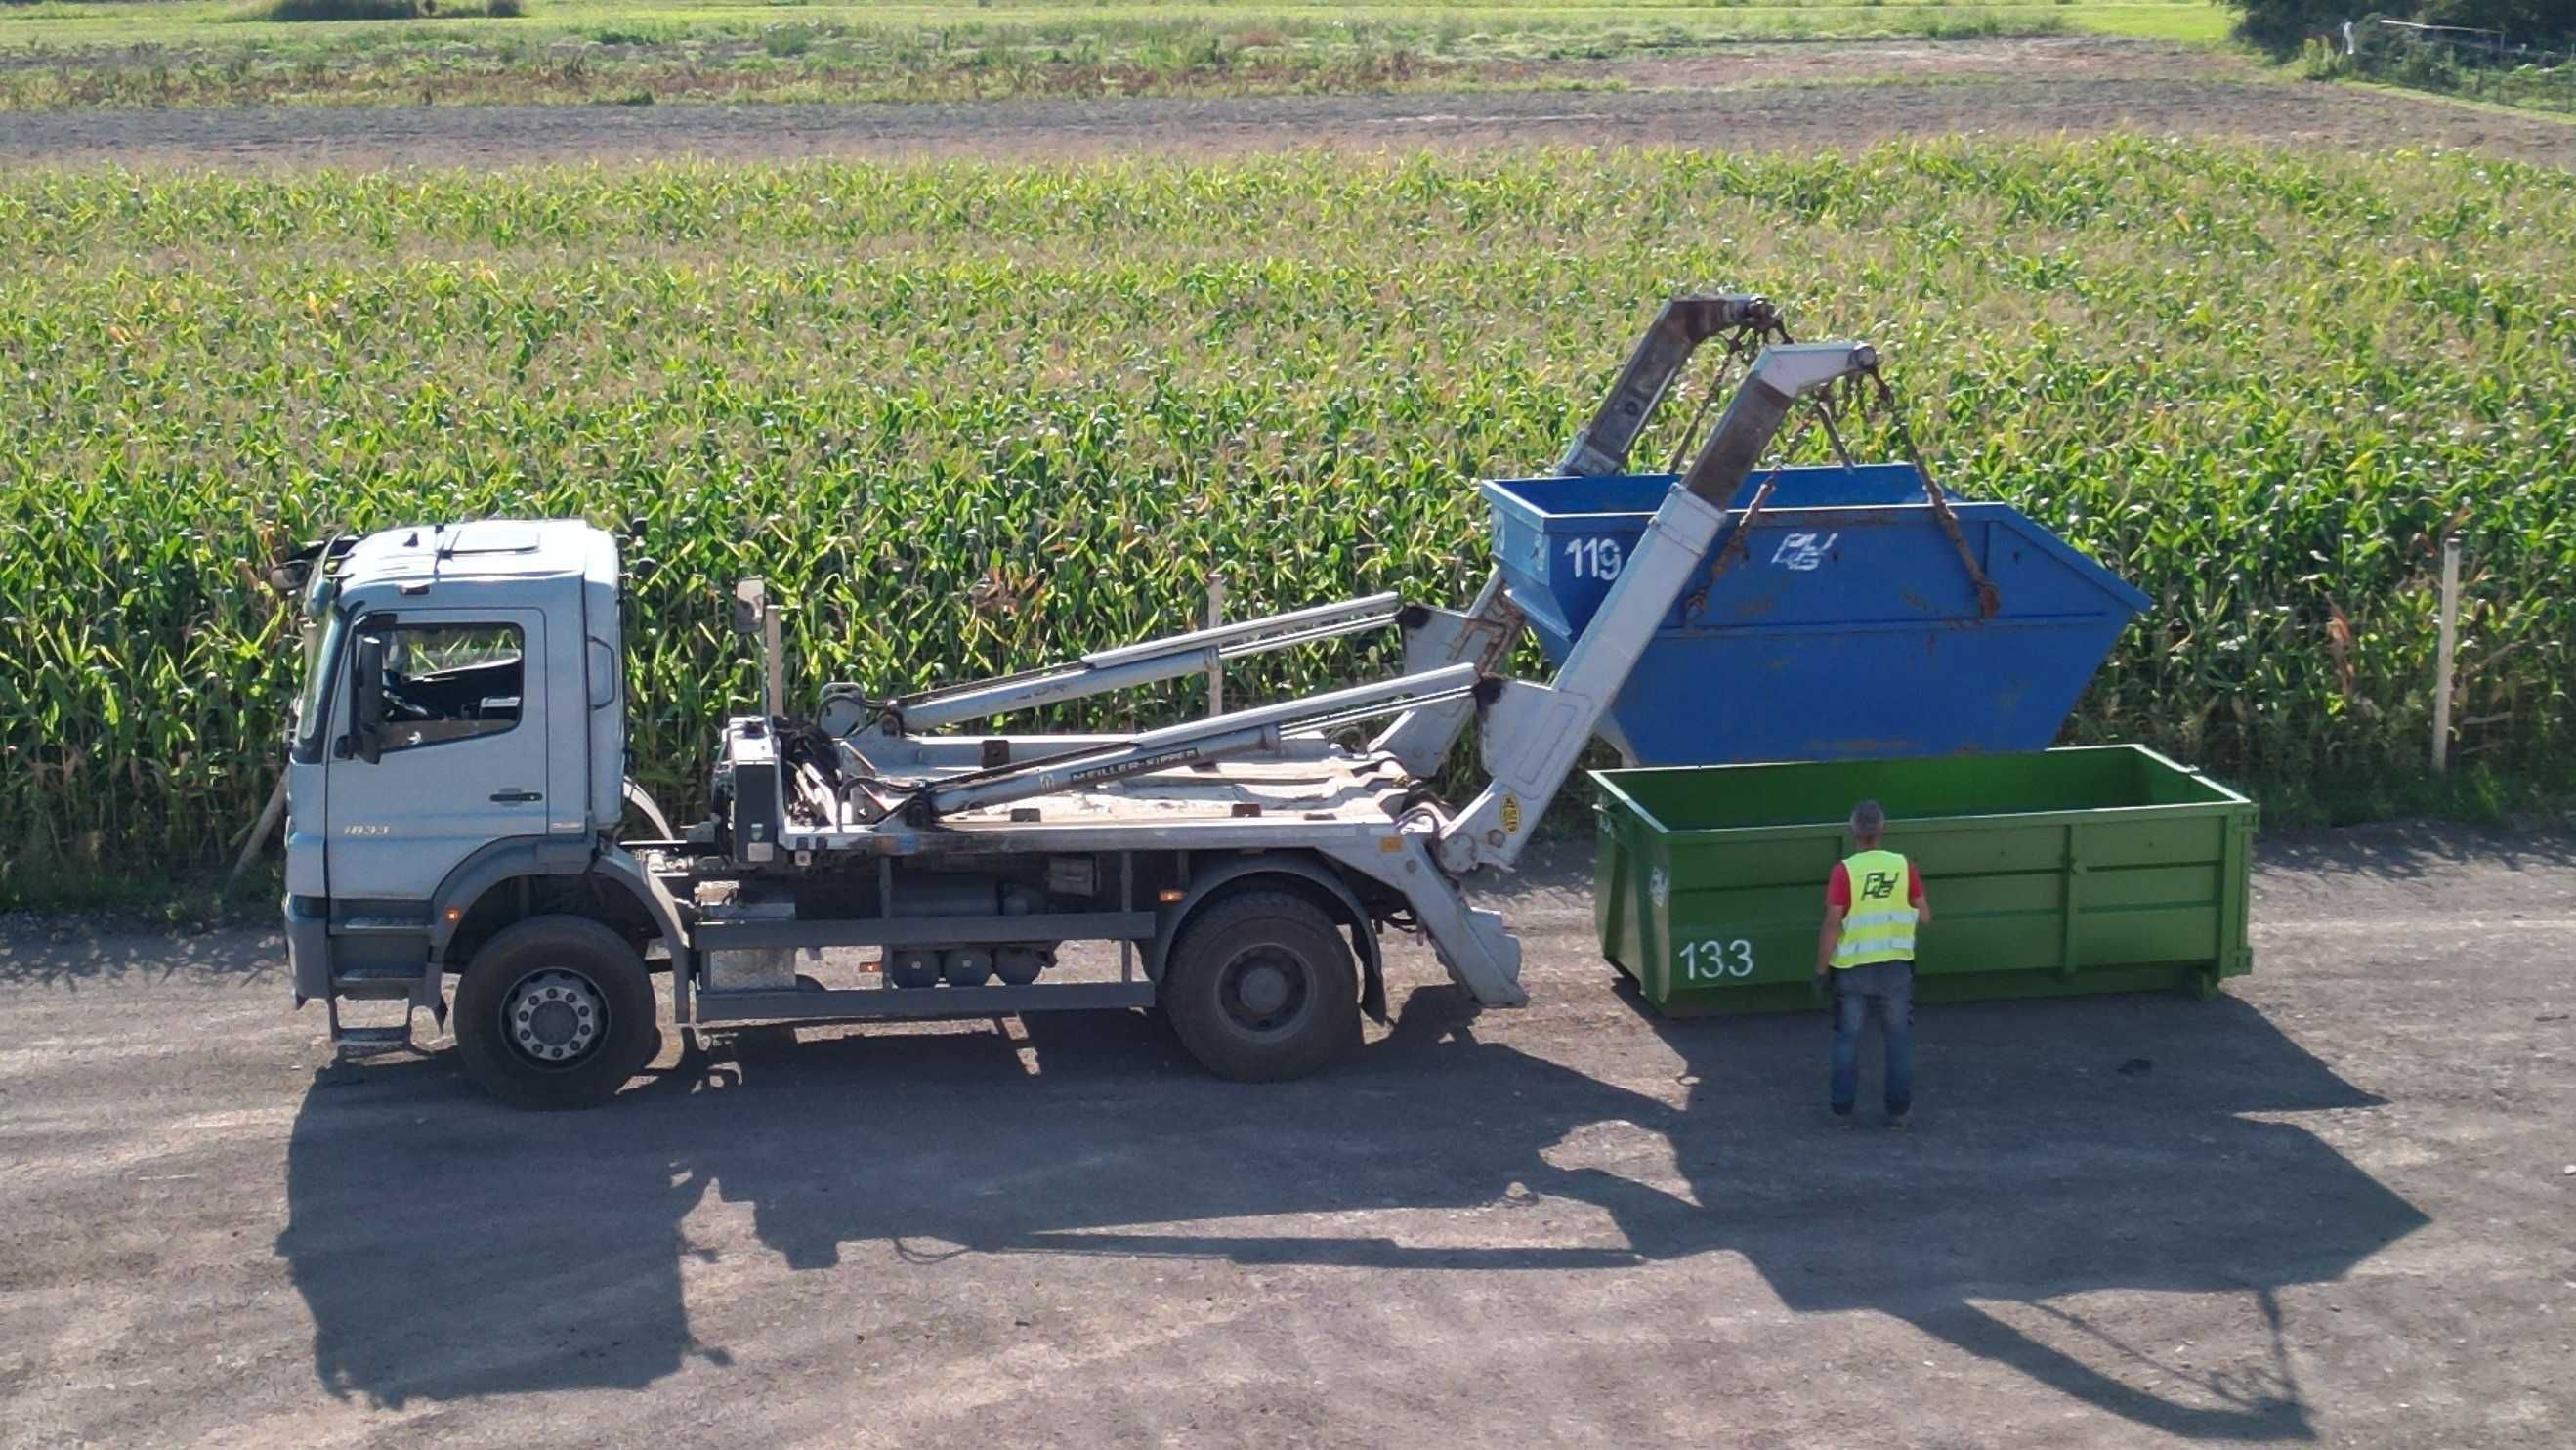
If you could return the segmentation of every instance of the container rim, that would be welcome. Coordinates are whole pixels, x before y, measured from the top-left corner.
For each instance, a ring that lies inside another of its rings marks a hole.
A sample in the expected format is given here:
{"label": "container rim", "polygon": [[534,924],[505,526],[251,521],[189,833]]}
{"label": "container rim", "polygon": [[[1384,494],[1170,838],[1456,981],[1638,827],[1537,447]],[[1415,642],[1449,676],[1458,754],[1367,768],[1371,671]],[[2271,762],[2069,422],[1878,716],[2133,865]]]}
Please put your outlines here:
{"label": "container rim", "polygon": [[[2251,798],[2140,743],[2053,747],[2039,752],[1978,752],[1982,754],[2008,755],[2124,752],[2140,756],[2195,780],[2221,796],[2220,800],[2156,805],[2090,807],[2047,811],[2004,812],[1932,817],[1889,817],[1890,835],[1910,824],[2003,821],[2043,824],[2069,819],[2099,819],[2114,814],[2190,813],[2218,808],[2252,807]],[[1832,763],[1808,761],[1769,761],[1700,766],[1622,767],[1588,772],[1598,789],[1618,801],[1669,839],[1696,839],[1723,834],[1737,840],[1779,833],[1810,833],[1827,822],[1790,823],[1767,826],[1672,827],[1621,786],[1617,777],[1670,770],[1740,770],[1782,765]]]}
{"label": "container rim", "polygon": [[[1544,529],[1555,524],[1614,519],[1633,529],[1642,529],[1655,510],[1620,509],[1551,510],[1518,491],[1521,485],[1602,481],[1586,476],[1541,475],[1523,478],[1490,478],[1479,480],[1476,488],[1490,503],[1501,505]],[[1879,511],[1895,509],[1929,509],[1928,501],[1919,495],[1884,503],[1770,503],[1763,508],[1763,516],[1841,511]],[[1999,508],[2018,513],[2010,504],[1991,499],[1970,499],[1942,486],[1943,499],[1955,508]],[[1601,476],[1632,482],[1660,481],[1665,484],[1664,495],[1677,486],[1682,475],[1657,473]],[[1857,472],[1828,464],[1776,470],[1782,472],[1828,471],[1836,473]],[[1912,468],[1901,462],[1860,466],[1868,469]],[[1731,515],[1740,511],[1730,508],[1723,511]]]}
{"label": "container rim", "polygon": [[[2153,602],[2133,584],[2016,506],[2004,500],[1963,498],[1945,486],[1942,491],[1953,512],[1971,520],[1995,516],[2020,539],[2051,557],[2133,614],[2145,613]],[[1514,514],[1544,535],[1576,528],[1594,531],[1643,530],[1653,510],[1599,510],[1579,512],[1550,512],[1515,491],[1514,484],[1568,481],[1550,475],[1524,479],[1484,479],[1476,487],[1496,512]],[[1761,514],[1764,521],[1823,522],[1837,516],[1885,515],[1907,511],[1930,512],[1929,501],[1918,498],[1903,503],[1766,505]],[[1741,511],[1729,508],[1712,551],[1742,526]],[[1628,479],[1679,477],[1674,475],[1619,475]]]}

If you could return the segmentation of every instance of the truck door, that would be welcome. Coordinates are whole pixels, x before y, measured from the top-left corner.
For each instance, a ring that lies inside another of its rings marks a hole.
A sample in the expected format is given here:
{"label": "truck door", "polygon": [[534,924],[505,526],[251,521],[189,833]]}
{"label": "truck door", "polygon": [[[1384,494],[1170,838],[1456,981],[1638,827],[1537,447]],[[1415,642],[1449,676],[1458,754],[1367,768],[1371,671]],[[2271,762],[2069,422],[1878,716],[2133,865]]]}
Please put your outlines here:
{"label": "truck door", "polygon": [[[550,786],[543,681],[544,615],[528,608],[469,611],[411,610],[358,622],[347,656],[353,672],[381,653],[382,679],[375,762],[366,761],[359,739],[368,692],[351,684],[349,732],[331,749],[326,797],[329,892],[344,910],[421,911],[447,873],[474,851],[496,839],[546,835]],[[559,783],[578,793],[584,780]]]}

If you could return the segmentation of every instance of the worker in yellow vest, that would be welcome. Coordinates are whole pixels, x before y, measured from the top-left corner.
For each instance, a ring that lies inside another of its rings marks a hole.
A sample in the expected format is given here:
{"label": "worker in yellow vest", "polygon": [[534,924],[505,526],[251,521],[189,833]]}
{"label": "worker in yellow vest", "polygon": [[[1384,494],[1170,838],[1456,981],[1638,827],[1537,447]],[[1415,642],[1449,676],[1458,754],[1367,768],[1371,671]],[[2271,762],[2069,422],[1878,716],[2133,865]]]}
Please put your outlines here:
{"label": "worker in yellow vest", "polygon": [[1855,853],[1834,866],[1827,882],[1826,907],[1815,967],[1817,979],[1832,982],[1833,1020],[1829,1105],[1838,1125],[1852,1125],[1857,1089],[1859,1039],[1865,1016],[1875,1010],[1885,1042],[1885,1103],[1888,1127],[1905,1127],[1911,1106],[1913,966],[1917,928],[1933,918],[1919,875],[1904,855],[1881,848],[1887,818],[1876,801],[1863,801],[1854,808],[1847,823]]}

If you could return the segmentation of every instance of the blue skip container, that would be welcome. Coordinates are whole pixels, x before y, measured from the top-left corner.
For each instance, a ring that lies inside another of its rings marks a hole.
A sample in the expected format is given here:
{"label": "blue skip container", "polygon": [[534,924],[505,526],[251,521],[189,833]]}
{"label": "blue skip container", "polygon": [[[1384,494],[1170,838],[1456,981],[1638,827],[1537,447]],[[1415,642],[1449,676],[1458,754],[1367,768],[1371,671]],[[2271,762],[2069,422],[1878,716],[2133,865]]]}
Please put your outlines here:
{"label": "blue skip container", "polygon": [[[1926,499],[1921,476],[1910,463],[1785,468],[1744,540],[1745,552],[1721,572],[1694,613],[1686,596],[1665,620],[1600,728],[1631,764],[1652,766],[1922,756],[2045,749],[2127,622],[2149,604],[2144,595],[2012,507],[1948,497],[1965,544],[2001,597],[1997,614],[1981,618],[1974,583]],[[1601,603],[1676,474],[1488,480],[1495,556],[1508,590],[1552,662],[1559,664]],[[1725,558],[1740,524],[1730,521],[1718,534],[1710,559]],[[1744,509],[1768,473],[1755,473],[1729,507]]]}

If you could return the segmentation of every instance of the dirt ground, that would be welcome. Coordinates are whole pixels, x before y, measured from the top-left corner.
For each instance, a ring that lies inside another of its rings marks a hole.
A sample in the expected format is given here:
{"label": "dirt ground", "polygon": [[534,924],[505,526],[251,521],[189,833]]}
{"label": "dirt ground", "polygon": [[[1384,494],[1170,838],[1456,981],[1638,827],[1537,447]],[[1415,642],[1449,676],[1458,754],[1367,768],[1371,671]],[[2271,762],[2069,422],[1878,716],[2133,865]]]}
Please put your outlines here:
{"label": "dirt ground", "polygon": [[2129,1446],[2197,1441],[2557,1447],[2576,1425],[2576,980],[2576,840],[2382,829],[2269,840],[2258,880],[2256,972],[2214,1003],[2167,995],[1924,1009],[1918,1127],[1835,1132],[1819,1121],[1824,1032],[1817,1016],[1666,1023],[1640,1008],[1594,955],[1580,853],[1561,852],[1503,900],[1528,944],[1529,1009],[1472,1013],[1419,950],[1395,955],[1396,1025],[1319,1079],[1256,1088],[1205,1077],[1148,1016],[1103,1014],[719,1044],[588,1115],[518,1115],[479,1097],[442,1055],[325,1073],[320,1009],[291,1013],[273,934],[128,934],[22,919],[0,941],[0,1443],[11,1445],[1366,1443]]}
{"label": "dirt ground", "polygon": [[2229,55],[2159,43],[2081,37],[2037,40],[1743,46],[1704,56],[1552,67],[1545,74],[1629,89],[1503,89],[1358,95],[826,105],[551,106],[21,113],[0,116],[0,164],[296,167],[471,166],[648,159],[789,159],[820,156],[1074,158],[1114,154],[1216,154],[1304,146],[1388,149],[1554,143],[1808,150],[1959,133],[2040,136],[2126,130],[2337,148],[2456,147],[2545,164],[2576,165],[2576,124],[2377,91],[2288,81]]}

